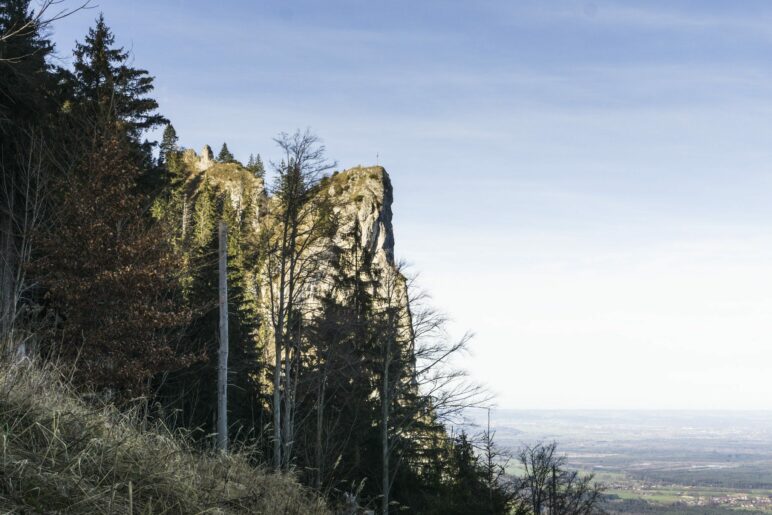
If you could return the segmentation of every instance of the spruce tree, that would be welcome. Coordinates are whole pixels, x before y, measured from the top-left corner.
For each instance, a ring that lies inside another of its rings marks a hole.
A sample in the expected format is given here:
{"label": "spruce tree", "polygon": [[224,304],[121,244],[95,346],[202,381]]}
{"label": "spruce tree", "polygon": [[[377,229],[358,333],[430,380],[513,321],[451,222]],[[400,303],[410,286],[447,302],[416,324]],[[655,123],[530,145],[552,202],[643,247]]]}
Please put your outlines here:
{"label": "spruce tree", "polygon": [[[168,421],[174,425],[183,425],[192,429],[204,429],[201,437],[214,431],[216,407],[218,314],[216,309],[218,278],[216,255],[218,246],[217,221],[224,220],[228,225],[228,270],[229,310],[229,417],[232,439],[254,441],[255,434],[263,425],[260,391],[258,381],[262,365],[256,340],[260,319],[250,273],[250,266],[257,258],[246,250],[255,208],[253,198],[247,191],[237,211],[227,193],[217,185],[206,179],[195,191],[188,191],[191,213],[187,237],[181,239],[181,268],[184,275],[184,298],[194,315],[185,332],[183,340],[190,349],[194,349],[203,359],[190,367],[176,371],[165,377],[160,389],[160,397],[169,410],[183,414],[181,418]],[[181,213],[169,204],[167,210],[159,216],[171,216],[171,222],[179,222]],[[181,184],[175,186],[175,194],[186,190],[189,185]]]}
{"label": "spruce tree", "polygon": [[169,121],[157,112],[158,104],[156,100],[148,96],[154,89],[153,79],[146,70],[133,68],[128,65],[129,52],[120,47],[114,46],[115,37],[105,21],[104,16],[100,14],[94,27],[90,29],[83,43],[77,43],[74,52],[74,92],[77,104],[91,116],[95,116],[100,120],[117,120],[123,125],[131,139],[138,143],[143,132]]}
{"label": "spruce tree", "polygon": [[256,178],[264,178],[265,172],[263,163],[259,153],[256,157],[251,153],[246,168],[252,172]]}
{"label": "spruce tree", "polygon": [[375,386],[367,362],[374,346],[375,335],[372,330],[373,301],[372,254],[366,249],[361,248],[361,228],[355,220],[348,231],[343,233],[339,244],[331,243],[329,267],[331,288],[321,297],[319,313],[310,321],[307,357],[300,372],[300,411],[313,415],[313,422],[298,427],[298,465],[312,472],[308,480],[316,489],[326,489],[336,483],[351,483],[373,472],[366,467],[376,459],[368,454],[375,447],[367,444],[372,439],[372,421],[376,415],[372,392]]}
{"label": "spruce tree", "polygon": [[223,143],[220,151],[217,157],[217,161],[224,163],[229,163],[234,161],[235,159],[233,155],[229,150],[227,146],[227,143]]}
{"label": "spruce tree", "polygon": [[176,131],[171,123],[166,125],[163,133],[161,142],[159,146],[159,163],[165,164],[168,160],[168,156],[173,152],[178,151],[178,144],[177,146],[178,139]]}
{"label": "spruce tree", "polygon": [[179,331],[189,323],[189,312],[178,300],[179,261],[161,227],[149,220],[145,213],[150,198],[136,187],[142,173],[131,141],[119,127],[95,133],[88,152],[83,154],[71,174],[57,180],[55,185],[62,195],[53,208],[58,215],[39,237],[40,258],[34,263],[46,291],[47,307],[62,318],[59,349],[52,349],[63,358],[77,361],[75,379],[92,387],[108,389],[125,397],[147,393],[153,376],[187,365],[195,358],[178,348]]}
{"label": "spruce tree", "polygon": [[15,126],[41,116],[47,111],[45,87],[49,85],[47,58],[53,50],[53,44],[41,34],[30,8],[30,0],[2,0],[0,4],[0,34],[13,34],[9,37],[0,39],[0,129],[4,135]]}

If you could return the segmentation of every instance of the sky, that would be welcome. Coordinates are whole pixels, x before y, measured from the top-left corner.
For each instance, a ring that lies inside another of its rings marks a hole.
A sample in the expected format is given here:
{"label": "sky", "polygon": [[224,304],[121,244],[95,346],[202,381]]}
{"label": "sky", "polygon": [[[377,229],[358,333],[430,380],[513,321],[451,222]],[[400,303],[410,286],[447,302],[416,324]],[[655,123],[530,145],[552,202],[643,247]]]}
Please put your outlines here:
{"label": "sky", "polygon": [[394,219],[396,254],[410,263],[437,306],[452,317],[451,333],[475,332],[470,355],[460,360],[474,378],[488,386],[502,408],[553,409],[772,409],[772,4],[765,1],[450,1],[281,1],[103,0],[57,23],[54,33],[60,64],[69,66],[72,48],[102,10],[119,43],[131,51],[133,64],[152,73],[162,113],[172,120],[184,147],[218,149],[224,140],[239,160],[259,152],[266,162],[278,154],[272,139],[279,132],[311,127],[341,168],[379,163],[388,170],[395,188]]}

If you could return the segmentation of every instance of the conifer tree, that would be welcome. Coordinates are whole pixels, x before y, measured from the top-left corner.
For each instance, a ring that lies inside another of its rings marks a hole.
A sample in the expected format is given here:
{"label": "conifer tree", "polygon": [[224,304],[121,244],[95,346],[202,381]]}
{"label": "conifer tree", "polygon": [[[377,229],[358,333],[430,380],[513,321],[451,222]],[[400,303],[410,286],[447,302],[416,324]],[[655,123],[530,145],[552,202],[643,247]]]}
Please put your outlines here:
{"label": "conifer tree", "polygon": [[50,86],[49,69],[46,60],[53,50],[53,44],[41,34],[33,13],[30,9],[30,0],[2,0],[0,4],[0,34],[13,33],[13,37],[0,39],[0,128],[5,133],[20,124],[44,116],[50,106],[46,105],[47,97],[46,87]]}
{"label": "conifer tree", "polygon": [[138,143],[143,132],[168,122],[169,121],[157,112],[158,102],[147,95],[154,90],[153,79],[146,70],[133,68],[128,65],[129,53],[122,48],[114,46],[115,37],[105,21],[103,14],[99,14],[94,27],[90,29],[83,43],[77,43],[74,52],[74,93],[78,106],[87,112],[87,116],[94,116],[98,119],[113,119],[122,123],[131,139]]}
{"label": "conifer tree", "polygon": [[[181,414],[167,422],[203,431],[200,436],[211,434],[214,430],[216,406],[216,380],[218,319],[216,306],[218,277],[217,270],[217,222],[224,219],[229,226],[228,247],[229,322],[229,411],[230,439],[255,441],[256,434],[264,424],[259,383],[262,365],[256,334],[260,324],[251,273],[253,264],[257,259],[249,250],[249,238],[254,229],[255,201],[250,191],[246,189],[237,210],[226,192],[210,179],[204,178],[202,183],[194,185],[182,182],[171,184],[168,202],[159,203],[155,215],[175,230],[177,244],[180,251],[180,267],[183,277],[185,303],[193,312],[192,320],[185,331],[183,339],[187,347],[201,356],[202,360],[188,367],[168,374],[160,387],[160,399],[170,412]],[[184,162],[180,164],[182,174],[188,173]],[[185,199],[186,208],[175,200]],[[185,216],[186,209],[191,213]]]}
{"label": "conifer tree", "polygon": [[34,264],[45,290],[48,306],[61,317],[61,349],[52,349],[65,358],[77,360],[76,379],[95,388],[106,388],[124,397],[146,393],[155,375],[177,369],[191,362],[193,356],[180,350],[177,344],[181,329],[189,323],[189,311],[179,303],[178,262],[162,229],[144,214],[149,198],[137,188],[142,172],[128,136],[112,123],[95,134],[88,152],[81,157],[72,173],[58,179],[56,185],[61,194],[56,205],[57,218],[40,236],[41,258]]}
{"label": "conifer tree", "polygon": [[372,421],[375,416],[375,404],[371,394],[374,390],[373,377],[367,365],[367,357],[372,351],[375,339],[372,322],[373,302],[372,256],[368,249],[361,248],[361,229],[356,219],[339,244],[332,244],[330,265],[331,285],[322,298],[319,313],[312,319],[308,339],[310,347],[299,380],[301,387],[299,411],[313,415],[313,423],[298,427],[298,456],[303,459],[299,464],[314,472],[309,481],[316,488],[323,489],[340,482],[350,483],[367,476],[370,472],[364,464],[371,461],[367,456],[367,443],[372,432]]}
{"label": "conifer tree", "polygon": [[251,153],[246,168],[252,172],[257,178],[264,178],[265,172],[264,166],[259,153],[256,157]]}
{"label": "conifer tree", "polygon": [[171,153],[178,151],[178,139],[176,131],[171,123],[166,125],[163,133],[161,142],[159,146],[159,162],[162,164],[166,164]]}
{"label": "conifer tree", "polygon": [[219,152],[217,157],[217,161],[223,163],[229,163],[234,161],[235,159],[233,155],[229,150],[227,146],[227,143],[223,143],[223,144]]}

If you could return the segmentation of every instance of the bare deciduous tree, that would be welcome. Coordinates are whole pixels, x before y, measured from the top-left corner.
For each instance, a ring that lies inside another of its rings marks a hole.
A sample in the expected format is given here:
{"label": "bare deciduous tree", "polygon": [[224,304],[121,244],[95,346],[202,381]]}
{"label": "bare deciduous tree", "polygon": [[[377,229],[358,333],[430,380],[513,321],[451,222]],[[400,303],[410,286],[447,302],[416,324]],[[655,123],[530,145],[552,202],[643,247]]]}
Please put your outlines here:
{"label": "bare deciduous tree", "polygon": [[[380,331],[381,369],[380,379],[382,484],[381,513],[388,515],[390,507],[390,489],[400,464],[399,450],[406,440],[419,441],[424,434],[416,426],[429,420],[439,423],[452,419],[466,408],[483,404],[491,398],[481,386],[468,380],[466,372],[455,365],[453,359],[465,352],[472,336],[468,333],[454,341],[446,331],[447,317],[430,306],[428,295],[417,287],[416,277],[408,277],[403,262],[382,271],[379,278],[380,287],[379,306],[383,327]],[[391,458],[396,455],[398,460],[392,467]]]}
{"label": "bare deciduous tree", "polygon": [[557,454],[557,442],[546,444],[540,443],[522,448],[518,454],[518,459],[525,472],[518,482],[519,510],[531,513],[546,513],[552,515],[588,515],[602,512],[597,505],[603,490],[601,485],[593,481],[594,475],[581,475],[576,471],[565,470],[565,456]]}
{"label": "bare deciduous tree", "polygon": [[[58,8],[65,2],[62,0],[42,0],[36,10],[22,23],[15,25],[0,33],[0,44],[8,42],[32,32],[37,32],[49,28],[53,23],[84,9],[89,8],[92,0],[86,0],[76,7],[72,8]],[[10,63],[12,64],[25,59],[29,55],[14,56],[10,58],[0,55],[0,62]]]}
{"label": "bare deciduous tree", "polygon": [[324,196],[315,195],[315,188],[322,173],[335,165],[326,160],[324,147],[316,136],[307,130],[290,135],[283,132],[275,141],[283,151],[283,160],[280,164],[272,163],[276,174],[274,193],[277,204],[263,233],[261,243],[267,274],[268,306],[271,318],[274,356],[273,383],[273,461],[276,468],[287,468],[291,460],[294,429],[293,424],[301,335],[304,325],[304,303],[309,297],[308,285],[325,250],[322,244],[331,234],[330,217],[331,213],[324,201]]}
{"label": "bare deciduous tree", "polygon": [[26,269],[33,252],[33,236],[42,222],[45,204],[45,188],[44,157],[46,152],[44,138],[35,131],[30,130],[26,132],[27,148],[17,150],[12,171],[6,169],[5,161],[0,161],[0,213],[2,220],[0,231],[0,239],[2,246],[0,253],[0,341],[5,344],[5,350],[15,353],[25,351],[25,337],[21,334],[14,334],[20,306],[33,285],[29,284],[26,275]]}

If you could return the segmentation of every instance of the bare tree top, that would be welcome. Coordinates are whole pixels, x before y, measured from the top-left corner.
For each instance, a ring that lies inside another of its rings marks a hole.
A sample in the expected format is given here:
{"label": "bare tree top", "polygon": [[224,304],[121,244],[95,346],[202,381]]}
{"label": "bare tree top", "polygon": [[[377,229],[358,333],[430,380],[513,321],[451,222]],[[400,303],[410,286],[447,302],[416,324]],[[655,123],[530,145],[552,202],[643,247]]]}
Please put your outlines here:
{"label": "bare tree top", "polygon": [[326,148],[318,137],[307,128],[303,132],[299,129],[292,134],[281,132],[274,140],[283,152],[283,158],[281,163],[271,162],[272,167],[280,175],[285,173],[289,170],[293,170],[309,182],[317,181],[321,174],[337,166],[337,162],[328,161],[325,154]]}

